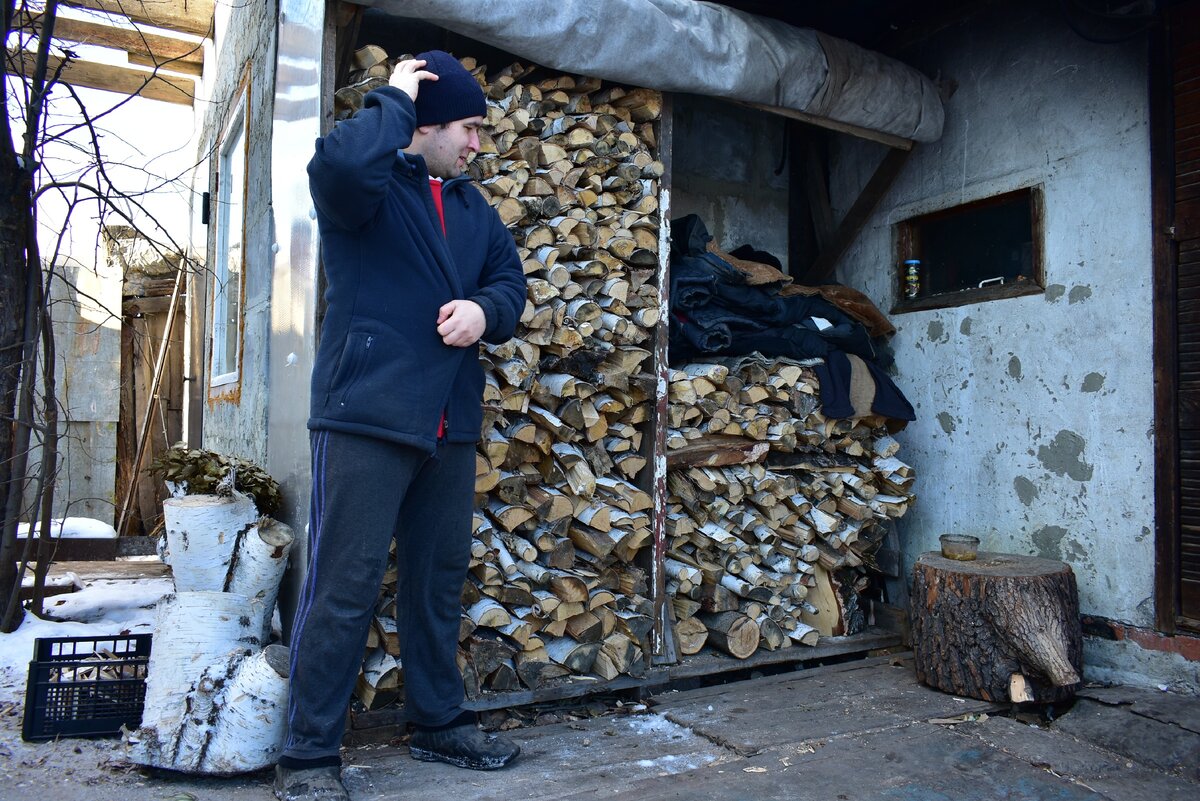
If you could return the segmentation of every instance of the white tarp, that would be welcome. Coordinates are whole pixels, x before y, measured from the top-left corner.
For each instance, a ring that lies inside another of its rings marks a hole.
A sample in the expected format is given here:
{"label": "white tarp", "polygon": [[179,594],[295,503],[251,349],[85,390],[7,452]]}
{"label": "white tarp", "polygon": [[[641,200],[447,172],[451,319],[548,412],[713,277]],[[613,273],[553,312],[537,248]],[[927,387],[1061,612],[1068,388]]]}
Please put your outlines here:
{"label": "white tarp", "polygon": [[782,107],[921,142],[935,141],[941,134],[945,115],[935,86],[929,78],[901,62],[830,36],[698,0],[355,0],[393,15],[420,19],[551,68],[659,90],[700,94]]}

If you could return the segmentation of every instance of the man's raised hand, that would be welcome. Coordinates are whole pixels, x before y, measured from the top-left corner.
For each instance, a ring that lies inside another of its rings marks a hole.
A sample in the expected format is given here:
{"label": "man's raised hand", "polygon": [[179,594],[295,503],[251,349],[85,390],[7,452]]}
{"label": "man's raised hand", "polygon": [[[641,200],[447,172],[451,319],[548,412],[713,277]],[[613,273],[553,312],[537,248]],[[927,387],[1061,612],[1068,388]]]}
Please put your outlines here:
{"label": "man's raised hand", "polygon": [[420,81],[425,80],[435,81],[439,79],[438,74],[422,69],[426,64],[426,60],[414,59],[397,62],[393,70],[389,80],[390,85],[404,91],[414,102],[418,95]]}

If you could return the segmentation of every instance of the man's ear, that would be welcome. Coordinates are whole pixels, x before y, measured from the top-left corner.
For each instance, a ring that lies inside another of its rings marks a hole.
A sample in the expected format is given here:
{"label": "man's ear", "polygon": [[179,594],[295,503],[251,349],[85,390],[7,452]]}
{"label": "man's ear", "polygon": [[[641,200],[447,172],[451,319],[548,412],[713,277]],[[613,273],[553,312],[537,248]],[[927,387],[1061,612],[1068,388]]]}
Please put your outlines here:
{"label": "man's ear", "polygon": [[426,125],[424,126],[417,126],[416,131],[420,132],[423,135],[429,135],[434,129],[438,127],[437,125]]}

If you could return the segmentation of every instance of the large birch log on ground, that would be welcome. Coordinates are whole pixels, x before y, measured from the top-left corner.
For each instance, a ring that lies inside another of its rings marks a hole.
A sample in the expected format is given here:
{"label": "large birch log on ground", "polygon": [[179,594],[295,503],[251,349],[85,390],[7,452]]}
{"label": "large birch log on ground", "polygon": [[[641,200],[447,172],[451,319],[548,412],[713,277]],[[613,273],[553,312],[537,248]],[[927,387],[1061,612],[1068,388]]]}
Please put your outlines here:
{"label": "large birch log on ground", "polygon": [[911,603],[913,644],[917,677],[926,684],[951,693],[984,700],[1049,703],[1072,697],[1079,684],[1082,667],[1082,634],[1075,575],[1066,563],[1020,555],[980,553],[975,561],[949,560],[934,552],[922,554],[914,565]]}
{"label": "large birch log on ground", "polygon": [[131,736],[130,755],[135,762],[183,772],[211,775],[233,775],[270,767],[278,760],[286,734],[286,710],[288,690],[288,651],[284,646],[272,645],[256,653],[237,651],[224,660],[209,666],[189,690],[186,712],[173,733],[142,729]]}
{"label": "large birch log on ground", "polygon": [[154,642],[147,668],[147,680],[142,729],[156,729],[162,732],[174,732],[185,713],[188,693],[211,665],[229,660],[231,654],[262,648],[260,604],[244,596],[221,592],[180,592],[167,596],[159,602],[156,612]]}

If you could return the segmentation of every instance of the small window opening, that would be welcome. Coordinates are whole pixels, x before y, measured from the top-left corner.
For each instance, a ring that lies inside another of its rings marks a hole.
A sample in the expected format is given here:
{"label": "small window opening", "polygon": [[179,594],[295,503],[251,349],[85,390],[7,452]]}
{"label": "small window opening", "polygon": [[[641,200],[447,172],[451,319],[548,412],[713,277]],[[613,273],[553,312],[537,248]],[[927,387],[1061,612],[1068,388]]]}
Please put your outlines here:
{"label": "small window opening", "polygon": [[1001,298],[1037,293],[1043,291],[1041,192],[1036,188],[1028,188],[906,220],[897,225],[899,301],[893,310],[898,312],[963,305]]}

